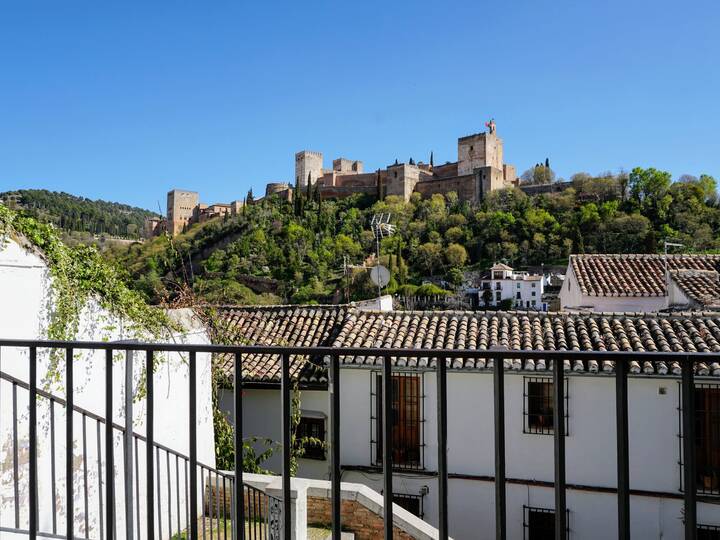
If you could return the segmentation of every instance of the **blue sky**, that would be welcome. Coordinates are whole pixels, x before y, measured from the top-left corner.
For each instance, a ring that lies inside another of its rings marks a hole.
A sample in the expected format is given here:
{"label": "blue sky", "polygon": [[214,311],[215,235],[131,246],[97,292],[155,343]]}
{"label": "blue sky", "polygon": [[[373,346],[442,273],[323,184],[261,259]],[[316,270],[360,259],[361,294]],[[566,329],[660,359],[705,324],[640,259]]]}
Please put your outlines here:
{"label": "blue sky", "polygon": [[483,130],[484,121],[493,116],[505,143],[505,159],[522,171],[547,156],[559,176],[652,165],[678,175],[708,173],[720,178],[720,5],[716,0],[692,2],[634,1],[577,2],[517,0],[510,2],[308,2],[244,4],[237,2],[121,2],[0,0],[0,191],[17,188],[45,188],[155,208],[172,186],[198,190],[206,203],[242,198],[251,185],[258,194],[267,181],[292,180],[295,151],[304,148],[323,151],[327,167],[337,155],[361,160],[371,170],[401,159],[427,160],[433,150],[436,163],[456,160],[456,137]]}

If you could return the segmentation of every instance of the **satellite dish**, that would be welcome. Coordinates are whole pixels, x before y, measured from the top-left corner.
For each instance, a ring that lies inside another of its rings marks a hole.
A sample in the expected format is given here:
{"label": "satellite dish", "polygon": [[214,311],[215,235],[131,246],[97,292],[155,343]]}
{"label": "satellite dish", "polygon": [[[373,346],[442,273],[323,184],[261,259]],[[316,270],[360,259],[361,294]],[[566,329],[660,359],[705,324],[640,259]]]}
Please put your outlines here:
{"label": "satellite dish", "polygon": [[378,265],[371,268],[370,273],[370,277],[374,284],[381,288],[385,287],[389,283],[390,277],[390,271],[385,267],[381,265]]}

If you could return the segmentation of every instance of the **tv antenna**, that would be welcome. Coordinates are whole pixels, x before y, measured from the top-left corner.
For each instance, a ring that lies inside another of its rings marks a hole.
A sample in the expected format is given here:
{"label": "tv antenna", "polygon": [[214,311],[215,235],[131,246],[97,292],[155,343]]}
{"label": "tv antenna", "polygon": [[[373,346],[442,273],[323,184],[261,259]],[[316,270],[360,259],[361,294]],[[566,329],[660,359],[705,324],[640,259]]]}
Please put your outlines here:
{"label": "tv antenna", "polygon": [[371,220],[371,225],[376,241],[376,251],[377,265],[371,269],[370,274],[371,279],[378,287],[378,299],[382,294],[382,288],[388,285],[390,277],[390,273],[388,269],[380,264],[380,243],[381,239],[392,235],[395,231],[396,227],[390,223],[391,213],[380,213],[373,216]]}

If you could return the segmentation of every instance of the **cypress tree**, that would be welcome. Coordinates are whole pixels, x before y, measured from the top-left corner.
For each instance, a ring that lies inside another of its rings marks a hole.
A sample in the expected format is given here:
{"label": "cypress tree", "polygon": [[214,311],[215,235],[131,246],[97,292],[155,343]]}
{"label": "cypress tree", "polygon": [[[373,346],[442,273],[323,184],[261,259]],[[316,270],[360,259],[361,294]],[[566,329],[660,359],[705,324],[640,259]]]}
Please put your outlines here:
{"label": "cypress tree", "polygon": [[431,151],[430,158],[430,166],[431,168],[434,166],[433,157],[434,159],[433,152],[433,151]]}

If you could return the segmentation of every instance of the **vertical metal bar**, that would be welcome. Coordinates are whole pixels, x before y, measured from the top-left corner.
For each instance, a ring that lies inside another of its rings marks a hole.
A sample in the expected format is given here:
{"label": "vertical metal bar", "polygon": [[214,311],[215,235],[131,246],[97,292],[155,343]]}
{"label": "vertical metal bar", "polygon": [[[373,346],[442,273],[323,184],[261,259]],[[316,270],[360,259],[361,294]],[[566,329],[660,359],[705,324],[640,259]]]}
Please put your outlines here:
{"label": "vertical metal bar", "polygon": [[[135,520],[137,539],[141,540],[140,499],[140,495],[139,458],[139,443],[137,437],[134,440],[134,453],[135,451],[134,468],[135,477],[134,481],[135,497],[134,496],[135,504],[135,516],[138,516]],[[130,535],[132,535],[132,531],[130,528]],[[132,501],[132,494],[131,499]]]}
{"label": "vertical metal bar", "polygon": [[692,359],[689,355],[684,358],[682,369],[682,410],[684,467],[683,472],[685,540],[691,540],[695,538],[697,525],[696,502],[697,487],[695,445],[695,404],[694,367]]}
{"label": "vertical metal bar", "polygon": [[189,532],[190,529],[190,521],[191,523],[190,514],[190,491],[188,477],[189,462],[187,459],[183,461],[184,479],[185,503],[185,510],[187,522],[186,527]]}
{"label": "vertical metal bar", "polygon": [[383,442],[383,464],[384,506],[384,536],[385,540],[393,540],[393,500],[392,453],[393,448],[392,431],[393,424],[392,419],[392,369],[390,356],[385,356],[383,360]]}
{"label": "vertical metal bar", "polygon": [[447,371],[446,358],[442,357],[437,359],[437,425],[438,447],[438,497],[439,517],[438,522],[439,538],[442,540],[447,540],[448,536],[448,486],[447,453]]}
{"label": "vertical metal bar", "polygon": [[226,487],[226,478],[227,477],[223,476],[222,481],[222,508],[223,530],[223,539],[227,540],[227,518],[226,513],[227,505],[226,492],[227,494]]}
{"label": "vertical metal bar", "polygon": [[106,507],[107,539],[110,540],[115,540],[115,504],[114,481],[114,444],[113,421],[113,353],[112,349],[107,349],[105,360],[105,390],[106,394],[105,413],[106,420],[105,429],[106,465],[105,473]]}
{"label": "vertical metal bar", "polygon": [[13,482],[14,502],[15,528],[19,530],[20,524],[20,510],[19,487],[19,472],[18,427],[17,394],[17,384],[13,382],[12,385],[12,399],[13,435],[12,439],[13,455]]}
{"label": "vertical metal bar", "polygon": [[553,362],[554,369],[553,400],[554,445],[555,477],[555,534],[556,540],[565,540],[567,519],[566,508],[565,431],[565,410],[563,360],[556,356]]}
{"label": "vertical metal bar", "polygon": [[177,528],[179,534],[182,530],[181,525],[180,500],[180,486],[179,463],[179,457],[176,453],[175,457],[176,479],[177,496],[176,499],[176,510]]}
{"label": "vertical metal bar", "polygon": [[53,535],[57,535],[57,510],[56,503],[57,499],[56,480],[56,459],[55,452],[56,448],[55,441],[55,401],[50,397],[50,426],[51,448],[51,497],[52,523]]}
{"label": "vertical metal bar", "polygon": [[[124,386],[125,390],[124,401],[124,425],[125,429],[123,438],[124,458],[124,491],[126,518],[126,540],[133,540],[133,533],[135,520],[133,504],[133,464],[137,459],[137,445],[135,445],[135,461],[133,457],[133,383],[134,361],[134,351],[130,350],[126,352],[125,375]],[[139,498],[135,497],[136,503],[139,504]]]}
{"label": "vertical metal bar", "polygon": [[617,452],[617,481],[618,493],[617,497],[618,511],[618,540],[630,540],[630,506],[629,483],[629,438],[628,415],[628,384],[627,375],[628,371],[627,360],[620,359],[616,361],[616,430]]}
{"label": "vertical metal bar", "polygon": [[496,540],[505,540],[507,535],[506,518],[506,489],[505,432],[505,408],[504,401],[505,397],[504,384],[504,358],[496,357],[494,363],[494,418],[495,450],[495,510]]}
{"label": "vertical metal bar", "polygon": [[[100,422],[96,420],[96,441],[97,463],[98,498],[99,502],[99,536],[100,540],[104,540],[105,535],[104,530],[104,509],[103,505],[102,474],[102,456],[101,431]],[[110,536],[110,540],[112,540],[112,536]]]}
{"label": "vertical metal bar", "polygon": [[341,538],[341,491],[340,448],[340,377],[339,356],[335,353],[331,359],[330,373],[331,411],[331,468],[332,522],[332,537],[337,539]]}
{"label": "vertical metal bar", "polygon": [[36,347],[30,347],[29,352],[29,460],[29,536],[30,540],[36,540],[38,529],[37,517],[38,499],[37,483],[38,476],[37,459],[37,364]]}
{"label": "vertical metal bar", "polygon": [[201,496],[202,504],[202,513],[201,513],[203,536],[203,540],[206,538],[206,522],[205,517],[206,499],[206,495],[205,484],[206,486],[204,475],[204,467],[200,466],[201,491],[202,497]]}
{"label": "vertical metal bar", "polygon": [[66,378],[65,382],[66,388],[66,471],[66,536],[68,540],[74,540],[74,492],[73,469],[73,445],[74,441],[73,426],[74,393],[73,364],[73,349],[69,347],[66,350]]}
{"label": "vertical metal bar", "polygon": [[87,418],[85,414],[82,414],[82,423],[83,469],[84,504],[84,513],[85,535],[86,539],[90,537],[89,532],[89,499],[88,492],[89,490],[88,485],[87,462]]}
{"label": "vertical metal bar", "polygon": [[147,540],[154,540],[155,534],[154,520],[155,514],[154,502],[155,497],[154,460],[154,398],[153,355],[152,351],[147,351],[146,360],[146,405],[147,409],[146,414],[146,500],[147,526]]}
{"label": "vertical metal bar", "polygon": [[189,470],[190,482],[189,497],[190,505],[189,520],[190,540],[197,540],[198,536],[197,517],[198,519],[197,498],[198,490],[197,481],[197,425],[196,366],[196,353],[190,350],[189,357],[189,449],[190,457]]}
{"label": "vertical metal bar", "polygon": [[237,530],[236,537],[237,540],[245,540],[245,520],[243,486],[243,445],[242,400],[242,361],[241,354],[236,352],[234,356],[234,420],[235,424],[234,439],[235,458],[234,469],[235,474],[234,491],[234,515],[235,525],[233,530]]}
{"label": "vertical metal bar", "polygon": [[158,538],[163,539],[162,528],[162,492],[161,477],[160,448],[155,448],[154,454],[156,461],[156,473],[157,477],[156,482],[157,515],[158,533]]}
{"label": "vertical metal bar", "polygon": [[282,436],[282,475],[283,509],[282,517],[283,529],[283,538],[287,540],[291,539],[291,427],[291,392],[290,369],[290,358],[287,353],[283,353],[281,359],[282,364],[281,369],[282,374],[281,381],[281,391],[282,418],[281,422]]}
{"label": "vertical metal bar", "polygon": [[[172,494],[171,485],[170,462],[170,455],[168,451],[166,451],[166,464],[167,478],[168,516],[168,534],[171,539],[172,537]],[[178,530],[178,534],[182,531]]]}

